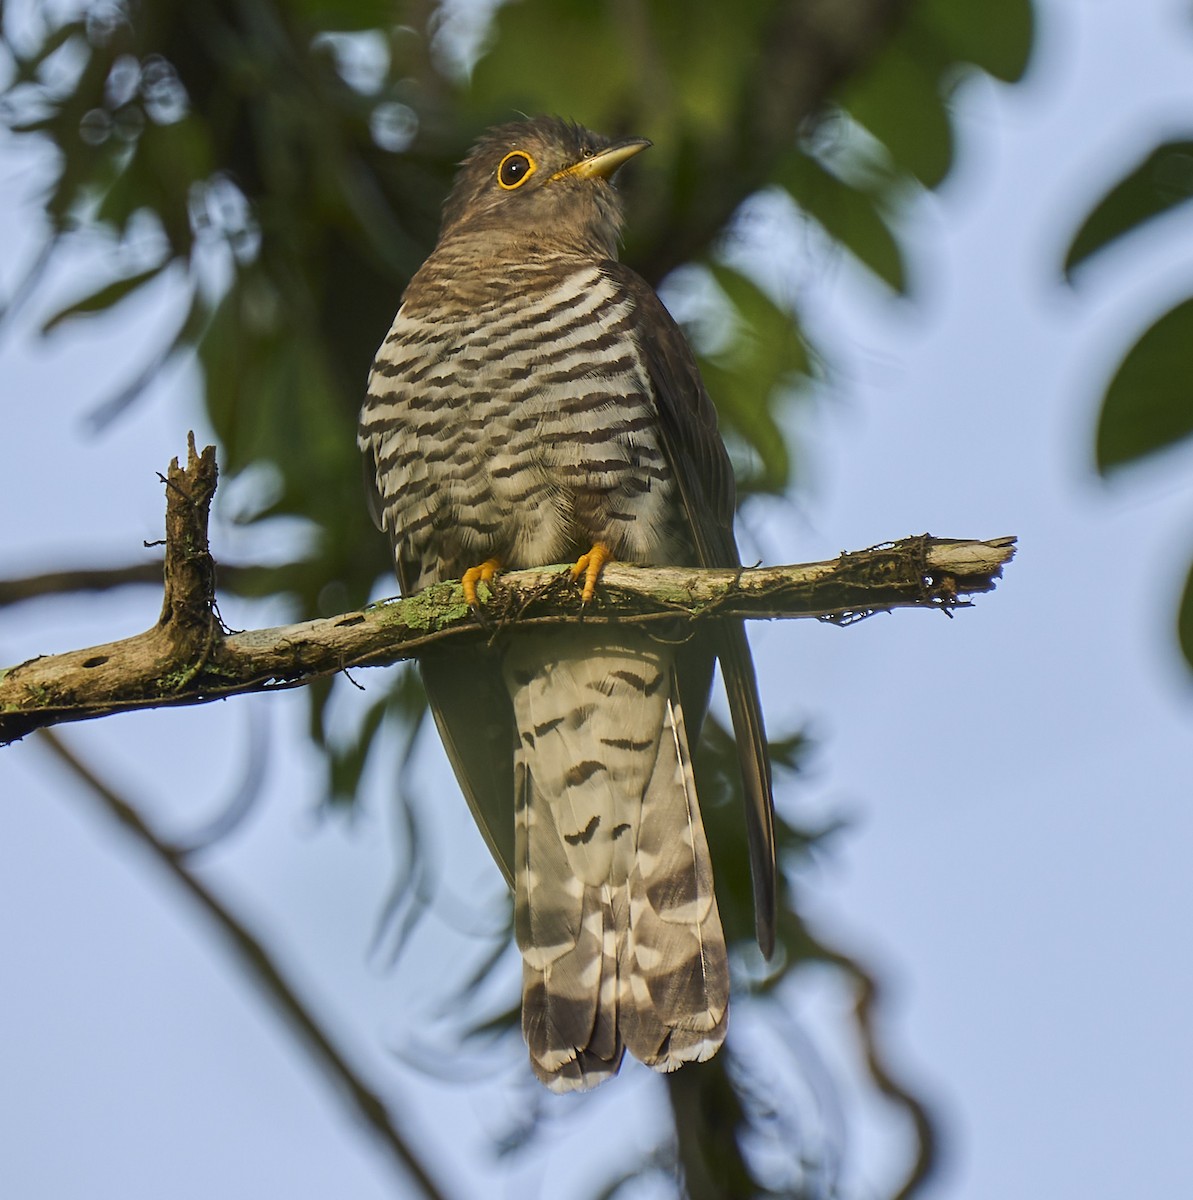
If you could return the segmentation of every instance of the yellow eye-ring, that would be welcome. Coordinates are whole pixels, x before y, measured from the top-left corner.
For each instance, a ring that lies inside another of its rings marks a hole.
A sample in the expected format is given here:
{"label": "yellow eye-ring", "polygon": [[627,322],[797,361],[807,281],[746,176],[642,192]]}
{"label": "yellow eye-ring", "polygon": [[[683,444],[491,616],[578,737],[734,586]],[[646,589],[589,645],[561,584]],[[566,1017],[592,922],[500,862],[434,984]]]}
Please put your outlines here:
{"label": "yellow eye-ring", "polygon": [[502,159],[497,171],[497,178],[501,187],[506,190],[512,190],[521,186],[536,171],[536,163],[530,155],[520,149],[510,152]]}

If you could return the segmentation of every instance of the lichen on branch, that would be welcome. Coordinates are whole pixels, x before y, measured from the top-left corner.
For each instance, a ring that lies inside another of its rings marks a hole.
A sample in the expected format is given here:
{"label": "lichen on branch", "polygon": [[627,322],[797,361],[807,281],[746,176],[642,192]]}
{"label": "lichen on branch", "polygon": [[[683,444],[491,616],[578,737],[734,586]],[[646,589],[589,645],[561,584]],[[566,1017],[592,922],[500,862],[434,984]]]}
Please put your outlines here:
{"label": "lichen on branch", "polygon": [[216,568],[208,543],[208,517],[218,477],[213,446],[197,454],[191,433],[186,467],[173,460],[164,481],[167,497],[164,601],[158,622],[139,635],[102,645],[33,659],[0,672],[0,744],[11,742],[38,728],[138,709],[202,703],[227,696],[295,687],[351,667],[388,666],[450,638],[493,643],[524,630],[568,622],[652,624],[662,621],[695,629],[703,622],[728,617],[751,619],[814,618],[846,625],[871,614],[903,607],[953,610],[970,605],[969,596],[992,590],[1016,550],[1013,536],[981,541],[915,536],[811,564],[733,570],[608,564],[593,602],[581,609],[579,590],[561,565],[502,575],[486,595],[481,616],[469,609],[459,582],[436,584],[409,598],[380,602],[357,612],[273,628],[231,633],[222,626],[216,605]]}

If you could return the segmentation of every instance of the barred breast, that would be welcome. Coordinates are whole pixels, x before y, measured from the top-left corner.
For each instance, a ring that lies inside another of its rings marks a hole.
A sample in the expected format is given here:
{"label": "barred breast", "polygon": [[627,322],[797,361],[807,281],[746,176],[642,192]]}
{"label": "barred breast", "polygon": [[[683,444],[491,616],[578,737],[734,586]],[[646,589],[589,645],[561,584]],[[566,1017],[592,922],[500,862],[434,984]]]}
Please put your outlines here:
{"label": "barred breast", "polygon": [[444,248],[415,276],[373,367],[361,420],[360,443],[374,455],[382,525],[389,531],[410,590],[449,577],[494,556],[508,568],[566,561],[601,540],[625,561],[674,562],[683,552],[676,503],[660,444],[651,388],[633,332],[633,306],[628,296],[592,262],[564,263],[530,256],[516,263],[478,264],[475,253]]}

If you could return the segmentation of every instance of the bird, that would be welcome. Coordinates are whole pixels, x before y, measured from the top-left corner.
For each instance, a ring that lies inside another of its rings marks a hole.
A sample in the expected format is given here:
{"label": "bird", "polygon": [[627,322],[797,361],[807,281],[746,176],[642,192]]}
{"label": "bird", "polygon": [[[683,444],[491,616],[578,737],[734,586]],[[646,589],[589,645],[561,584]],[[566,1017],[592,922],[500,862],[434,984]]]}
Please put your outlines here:
{"label": "bird", "polygon": [[[485,132],[465,158],[443,205],[438,242],[409,282],[370,373],[358,431],[373,519],[390,539],[398,582],[404,596],[441,581],[461,579],[470,605],[501,571],[566,562],[582,588],[579,609],[591,604],[608,562],[736,567],[734,476],[713,407],[685,337],[650,285],[617,258],[623,215],[614,173],[652,143],[636,136],[614,141],[557,116],[504,123]],[[775,939],[773,787],[757,683],[743,624],[726,620],[685,640],[661,638],[637,626],[580,621],[547,630],[513,631],[491,646],[457,645],[422,653],[419,664],[431,714],[476,823],[514,894],[514,931],[523,962],[522,1028],[535,1076],[554,1092],[585,1091],[616,1074],[626,1052],[660,1072],[714,1056],[726,1036],[730,968],[692,769],[692,748],[706,712],[716,658],[720,660],[741,766],[758,942],[768,957]]]}

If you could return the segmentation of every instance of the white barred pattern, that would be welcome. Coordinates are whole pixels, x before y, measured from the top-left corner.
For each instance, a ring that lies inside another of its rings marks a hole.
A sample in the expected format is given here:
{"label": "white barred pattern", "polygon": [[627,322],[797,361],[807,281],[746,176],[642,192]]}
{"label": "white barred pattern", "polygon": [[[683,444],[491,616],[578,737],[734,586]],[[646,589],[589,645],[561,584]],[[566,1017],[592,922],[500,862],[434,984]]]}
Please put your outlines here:
{"label": "white barred pattern", "polygon": [[507,293],[487,302],[449,305],[441,294],[432,293],[434,313],[425,312],[408,296],[377,356],[362,414],[360,441],[375,457],[383,521],[401,557],[418,566],[412,588],[452,577],[496,554],[508,568],[562,561],[606,540],[620,559],[665,562],[677,553],[672,490],[658,441],[651,389],[631,331],[632,306],[595,264],[578,264],[569,272],[526,277],[515,267],[505,277]]}
{"label": "white barred pattern", "polygon": [[593,1086],[617,1071],[624,1047],[646,1064],[664,1071],[711,1057],[724,1039],[730,987],[725,950],[674,670],[674,651],[641,632],[582,629],[543,638],[521,639],[507,654],[505,672],[514,702],[517,732],[516,931],[524,962],[523,1028],[535,1073],[554,1091]]}
{"label": "white barred pattern", "polygon": [[[414,278],[374,365],[361,418],[360,442],[375,470],[380,522],[390,532],[403,589],[415,590],[496,557],[507,569],[571,560],[601,541],[620,559],[658,563],[694,561],[686,521],[661,445],[655,397],[637,339],[635,303],[596,261],[522,247],[496,261],[491,248],[459,235],[444,242]],[[582,627],[510,640],[494,692],[483,690],[493,663],[479,652],[460,682],[494,708],[509,693],[516,746],[508,762],[484,762],[475,770],[513,773],[516,930],[524,961],[523,1027],[535,1072],[554,1091],[589,1088],[616,1072],[625,1048],[658,1070],[714,1055],[726,1033],[729,969],[678,693],[674,650],[638,631]],[[462,709],[441,690],[436,715],[448,743]]]}

